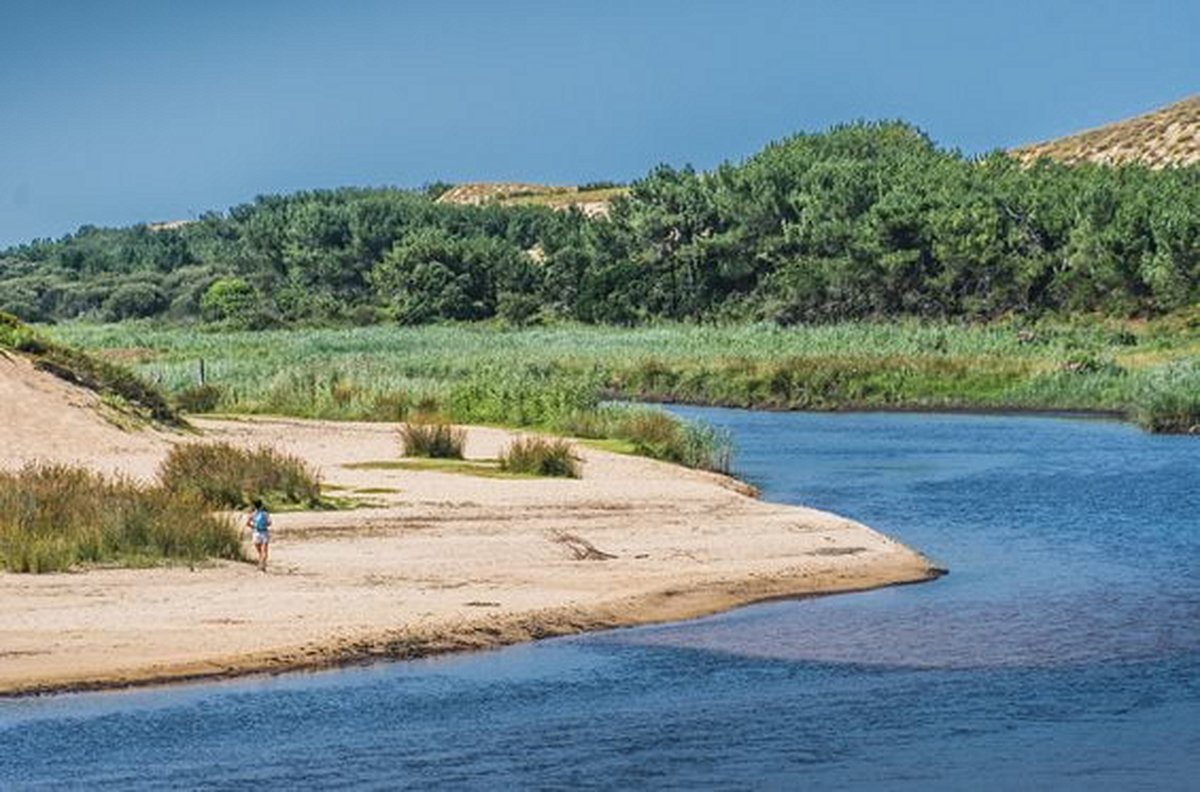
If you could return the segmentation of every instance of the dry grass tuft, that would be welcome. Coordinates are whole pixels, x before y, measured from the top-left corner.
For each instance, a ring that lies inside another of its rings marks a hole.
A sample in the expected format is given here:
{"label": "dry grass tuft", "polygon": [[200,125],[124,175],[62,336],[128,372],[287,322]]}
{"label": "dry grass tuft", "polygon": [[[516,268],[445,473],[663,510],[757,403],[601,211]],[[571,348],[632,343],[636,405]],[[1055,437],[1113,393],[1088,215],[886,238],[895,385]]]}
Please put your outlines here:
{"label": "dry grass tuft", "polygon": [[443,422],[411,422],[401,426],[400,431],[403,455],[410,457],[422,457],[440,459],[462,459],[466,436],[465,430]]}
{"label": "dry grass tuft", "polygon": [[561,438],[551,439],[536,437],[522,437],[514,440],[502,453],[500,459],[500,469],[510,472],[552,477],[581,478],[580,459],[569,442]]}

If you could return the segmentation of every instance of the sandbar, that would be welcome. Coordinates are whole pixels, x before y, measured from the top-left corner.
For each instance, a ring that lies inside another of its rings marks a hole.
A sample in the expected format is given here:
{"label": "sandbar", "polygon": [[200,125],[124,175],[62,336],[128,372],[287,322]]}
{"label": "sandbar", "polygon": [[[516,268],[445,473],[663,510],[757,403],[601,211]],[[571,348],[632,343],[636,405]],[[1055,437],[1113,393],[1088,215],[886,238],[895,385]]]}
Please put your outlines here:
{"label": "sandbar", "polygon": [[[768,599],[844,592],[928,580],[940,573],[926,557],[863,525],[822,511],[761,501],[744,485],[729,477],[579,446],[584,476],[579,480],[481,478],[446,472],[354,467],[360,463],[394,460],[401,455],[396,425],[269,418],[196,420],[200,435],[162,435],[89,448],[77,462],[146,479],[172,443],[213,439],[250,446],[268,445],[306,459],[338,495],[371,501],[366,509],[276,514],[270,569],[261,574],[252,563],[220,562],[141,569],[94,569],[42,575],[0,573],[0,696],[91,689],[327,667],[349,663],[481,649],[552,636],[697,617]],[[468,427],[467,458],[493,459],[515,433],[495,428]],[[41,458],[70,462],[73,444],[40,445]],[[13,468],[30,456],[30,449],[11,445],[0,463]]]}

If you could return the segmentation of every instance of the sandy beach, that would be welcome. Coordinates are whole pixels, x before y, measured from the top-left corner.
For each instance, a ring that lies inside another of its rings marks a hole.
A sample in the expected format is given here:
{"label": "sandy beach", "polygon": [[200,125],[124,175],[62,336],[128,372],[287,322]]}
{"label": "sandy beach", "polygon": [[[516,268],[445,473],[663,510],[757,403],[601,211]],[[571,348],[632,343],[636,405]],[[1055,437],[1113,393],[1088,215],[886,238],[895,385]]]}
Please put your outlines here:
{"label": "sandy beach", "polygon": [[[98,569],[43,575],[0,573],[0,695],[94,688],[320,667],[379,658],[401,658],[498,646],[542,637],[703,616],[764,599],[832,593],[926,580],[938,574],[926,558],[860,524],[820,511],[762,502],[731,478],[581,447],[583,479],[486,479],[454,473],[347,467],[359,463],[398,459],[399,447],[395,425],[269,419],[197,420],[202,435],[130,434],[84,423],[104,420],[82,410],[61,424],[75,436],[62,436],[43,420],[36,444],[11,430],[0,465],[14,467],[33,457],[74,462],[148,479],[171,443],[209,439],[275,447],[308,459],[337,494],[372,499],[371,509],[276,514],[270,567],[264,575],[251,563],[220,562],[148,569]],[[496,429],[471,427],[465,454],[471,458],[494,458],[513,433]]]}

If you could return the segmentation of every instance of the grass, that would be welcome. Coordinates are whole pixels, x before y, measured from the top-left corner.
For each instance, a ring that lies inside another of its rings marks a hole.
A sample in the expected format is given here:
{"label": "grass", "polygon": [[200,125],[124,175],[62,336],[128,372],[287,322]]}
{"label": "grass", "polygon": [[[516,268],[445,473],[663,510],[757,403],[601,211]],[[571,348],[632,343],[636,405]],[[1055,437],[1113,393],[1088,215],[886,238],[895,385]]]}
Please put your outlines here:
{"label": "grass", "polygon": [[349,469],[376,470],[401,470],[452,473],[492,479],[524,479],[540,477],[535,474],[502,469],[500,460],[488,459],[457,459],[413,458],[411,459],[370,461],[350,464],[343,466]]}
{"label": "grass", "polygon": [[581,478],[581,461],[568,441],[562,438],[520,437],[512,441],[502,452],[499,462],[501,470],[513,473],[524,473],[538,476],[576,478]]}
{"label": "grass", "polygon": [[126,566],[147,566],[171,560],[193,563],[209,557],[244,560],[239,532],[230,517],[212,514],[208,503],[196,493],[173,491],[161,486],[148,486],[123,478],[112,479],[85,469],[55,465],[31,465],[17,472],[0,472],[0,566],[12,572],[40,573],[66,570],[81,564],[112,564]]}
{"label": "grass", "polygon": [[215,507],[242,508],[250,506],[256,498],[260,498],[275,510],[292,506],[319,508],[323,506],[318,476],[300,459],[266,447],[250,450],[240,448],[227,443],[192,443],[173,447],[159,469],[160,480],[168,491],[194,495]]}
{"label": "grass", "polygon": [[211,413],[221,401],[222,392],[219,387],[209,384],[201,384],[182,389],[174,394],[173,401],[179,411],[189,413]]}
{"label": "grass", "polygon": [[[1122,414],[1153,430],[1175,430],[1183,423],[1154,417],[1175,415],[1190,386],[1172,370],[1200,356],[1200,309],[1149,321],[1121,321],[1083,317],[1035,322],[1015,319],[977,325],[928,322],[856,323],[782,328],[772,325],[662,325],[628,329],[571,325],[508,330],[489,325],[345,328],[213,333],[184,328],[164,329],[145,323],[57,326],[49,332],[102,354],[141,359],[138,370],[175,392],[195,385],[199,359],[204,359],[210,382],[221,390],[220,411],[348,419],[402,420],[417,412],[440,411],[453,420],[570,431],[564,424],[596,408],[602,398],[780,409],[1017,409],[1099,411]],[[640,442],[643,452],[659,447],[653,442]]]}

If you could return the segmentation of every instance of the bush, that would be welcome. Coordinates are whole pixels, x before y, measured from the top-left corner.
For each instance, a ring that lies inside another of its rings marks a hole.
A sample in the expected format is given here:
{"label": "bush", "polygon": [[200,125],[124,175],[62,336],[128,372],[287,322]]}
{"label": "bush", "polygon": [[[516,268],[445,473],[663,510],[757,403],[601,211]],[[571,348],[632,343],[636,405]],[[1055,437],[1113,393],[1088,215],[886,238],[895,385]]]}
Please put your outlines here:
{"label": "bush", "polygon": [[500,466],[502,470],[512,472],[554,477],[580,478],[580,459],[574,452],[572,445],[564,439],[549,439],[533,437],[515,439],[500,455]]}
{"label": "bush", "polygon": [[174,403],[179,410],[189,413],[208,413],[214,411],[220,402],[224,391],[218,386],[210,384],[204,384],[186,388],[174,394]]}
{"label": "bush", "polygon": [[442,422],[413,422],[402,425],[400,432],[404,456],[452,459],[462,459],[466,436],[465,430]]}
{"label": "bush", "polygon": [[272,506],[293,505],[316,507],[321,506],[319,477],[301,460],[267,447],[249,451],[226,443],[195,443],[175,446],[159,468],[159,476],[164,487],[173,492],[193,493],[215,507],[246,508],[258,497]]}
{"label": "bush", "polygon": [[120,321],[125,319],[147,317],[164,311],[169,306],[169,299],[162,289],[152,283],[134,282],[121,285],[104,300],[102,307],[104,319],[111,322]]}
{"label": "bush", "polygon": [[208,557],[242,560],[243,556],[239,532],[230,517],[211,514],[207,504],[195,494],[142,485],[124,478],[110,479],[85,469],[56,465],[30,465],[18,472],[0,472],[0,567],[13,572],[59,572],[81,563],[143,564],[165,559],[198,560]]}
{"label": "bush", "polygon": [[257,290],[243,279],[236,277],[225,277],[213,281],[205,291],[200,300],[200,308],[205,319],[212,321],[225,321],[237,326],[252,326],[261,310],[261,298]]}

